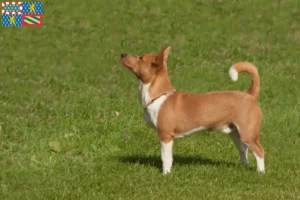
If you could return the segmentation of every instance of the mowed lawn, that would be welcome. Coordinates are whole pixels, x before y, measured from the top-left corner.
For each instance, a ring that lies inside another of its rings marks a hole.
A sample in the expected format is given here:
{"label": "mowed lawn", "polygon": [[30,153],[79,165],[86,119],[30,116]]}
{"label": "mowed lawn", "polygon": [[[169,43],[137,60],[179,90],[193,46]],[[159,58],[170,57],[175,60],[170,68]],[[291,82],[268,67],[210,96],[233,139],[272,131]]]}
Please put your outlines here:
{"label": "mowed lawn", "polygon": [[[300,3],[296,0],[213,0],[184,1],[168,0],[164,1],[92,0],[44,0],[43,5],[43,27],[0,27],[0,199],[180,199],[300,199],[300,34]],[[163,44],[172,46],[168,63],[169,75],[175,88],[196,93],[218,90],[247,90],[250,85],[250,75],[242,74],[237,82],[232,82],[228,76],[228,68],[237,61],[251,61],[258,67],[261,78],[261,92],[258,100],[264,114],[261,130],[261,143],[265,150],[266,174],[256,173],[256,163],[253,155],[249,153],[249,168],[240,165],[238,153],[228,136],[215,132],[204,132],[174,141],[174,164],[171,175],[161,175],[160,143],[156,134],[143,120],[143,110],[137,98],[138,83],[135,77],[121,66],[119,59],[121,53],[139,54],[148,52],[157,53]]]}

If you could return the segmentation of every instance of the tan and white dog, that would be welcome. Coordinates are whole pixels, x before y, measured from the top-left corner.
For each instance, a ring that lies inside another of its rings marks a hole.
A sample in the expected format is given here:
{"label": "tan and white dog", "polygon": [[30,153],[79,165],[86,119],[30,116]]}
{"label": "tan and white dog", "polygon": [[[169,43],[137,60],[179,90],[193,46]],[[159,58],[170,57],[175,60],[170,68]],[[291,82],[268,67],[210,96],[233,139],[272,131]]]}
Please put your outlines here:
{"label": "tan and white dog", "polygon": [[144,119],[150,126],[156,130],[161,142],[161,156],[163,164],[163,174],[170,173],[173,160],[172,147],[174,138],[182,137],[201,130],[217,130],[229,135],[233,141],[239,152],[241,162],[247,166],[248,160],[247,152],[249,147],[253,153],[257,162],[257,170],[264,173],[264,151],[259,142],[260,128],[262,120],[262,112],[257,101],[260,88],[260,79],[256,67],[250,63],[246,62],[235,63],[229,70],[229,77],[235,82],[238,78],[238,72],[248,72],[252,78],[252,82],[250,87],[248,93],[239,91],[220,91],[201,94],[196,94],[180,91],[176,91],[172,86],[168,77],[167,68],[167,61],[169,52],[172,47],[162,48],[158,54],[144,54],[140,56],[121,54],[121,61],[123,65],[135,74],[139,81],[139,93],[141,102],[144,108]]}

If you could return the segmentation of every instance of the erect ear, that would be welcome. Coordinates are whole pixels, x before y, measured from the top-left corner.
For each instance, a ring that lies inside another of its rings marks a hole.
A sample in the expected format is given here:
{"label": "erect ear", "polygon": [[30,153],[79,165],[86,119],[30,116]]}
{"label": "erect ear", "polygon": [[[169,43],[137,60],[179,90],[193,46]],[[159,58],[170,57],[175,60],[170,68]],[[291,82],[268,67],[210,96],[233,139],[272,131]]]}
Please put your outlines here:
{"label": "erect ear", "polygon": [[158,55],[157,56],[156,61],[158,65],[160,65],[167,66],[167,62],[168,56],[171,48],[170,46],[168,47],[162,47]]}

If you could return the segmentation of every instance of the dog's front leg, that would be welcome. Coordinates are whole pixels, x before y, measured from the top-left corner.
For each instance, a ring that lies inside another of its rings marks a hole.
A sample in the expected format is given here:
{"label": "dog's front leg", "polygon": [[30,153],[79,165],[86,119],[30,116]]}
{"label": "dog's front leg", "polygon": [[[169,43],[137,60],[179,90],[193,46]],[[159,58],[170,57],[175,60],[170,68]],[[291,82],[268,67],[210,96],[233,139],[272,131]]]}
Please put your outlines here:
{"label": "dog's front leg", "polygon": [[168,141],[161,140],[161,155],[163,166],[163,171],[162,171],[164,175],[170,173],[173,161],[173,155],[172,151],[173,141],[173,137],[172,140]]}

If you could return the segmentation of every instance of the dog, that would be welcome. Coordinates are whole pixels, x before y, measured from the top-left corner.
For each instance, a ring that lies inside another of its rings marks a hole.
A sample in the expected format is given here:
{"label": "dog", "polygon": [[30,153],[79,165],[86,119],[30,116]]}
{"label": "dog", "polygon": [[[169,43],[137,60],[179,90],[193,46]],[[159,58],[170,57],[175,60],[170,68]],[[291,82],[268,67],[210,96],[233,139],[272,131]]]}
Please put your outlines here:
{"label": "dog", "polygon": [[139,97],[144,109],[144,119],[153,129],[157,131],[161,145],[162,173],[166,174],[170,173],[173,161],[172,147],[174,138],[180,138],[202,130],[216,130],[229,135],[239,152],[241,164],[248,165],[248,147],[252,152],[256,159],[258,172],[265,172],[264,159],[264,150],[259,142],[260,128],[262,120],[262,112],[257,100],[260,89],[260,79],[257,68],[252,64],[248,62],[240,62],[231,66],[229,70],[229,76],[235,82],[238,78],[238,72],[246,72],[250,74],[252,78],[251,85],[248,92],[236,91],[217,91],[200,94],[194,94],[182,91],[175,90],[171,84],[167,70],[167,63],[168,57],[171,47],[163,47],[158,54],[145,54],[137,56],[135,55],[121,54],[121,62],[123,66],[131,71],[137,78],[139,82]]}

